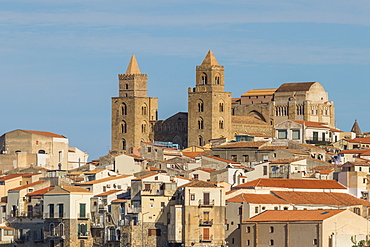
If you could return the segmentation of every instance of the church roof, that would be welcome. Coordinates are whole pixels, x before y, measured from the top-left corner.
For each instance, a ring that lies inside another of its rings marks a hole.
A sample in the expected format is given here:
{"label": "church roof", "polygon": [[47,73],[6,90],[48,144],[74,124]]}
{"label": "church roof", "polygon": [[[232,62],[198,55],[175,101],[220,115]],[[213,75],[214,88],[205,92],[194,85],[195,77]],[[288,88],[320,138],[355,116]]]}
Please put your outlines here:
{"label": "church roof", "polygon": [[244,96],[252,96],[269,95],[273,95],[277,89],[252,89],[247,92],[241,95]]}
{"label": "church roof", "polygon": [[351,130],[352,133],[353,131],[356,135],[357,136],[362,135],[362,133],[358,123],[356,119]]}
{"label": "church roof", "polygon": [[219,65],[218,61],[216,59],[211,50],[209,50],[201,65],[209,65],[207,66]]}
{"label": "church roof", "polygon": [[127,68],[126,73],[127,74],[141,74],[137,61],[135,55],[133,55],[132,54],[131,59]]}
{"label": "church roof", "polygon": [[311,87],[314,84],[318,82],[302,82],[300,83],[285,83],[280,86],[277,90],[276,92],[286,92],[303,91],[309,91]]}

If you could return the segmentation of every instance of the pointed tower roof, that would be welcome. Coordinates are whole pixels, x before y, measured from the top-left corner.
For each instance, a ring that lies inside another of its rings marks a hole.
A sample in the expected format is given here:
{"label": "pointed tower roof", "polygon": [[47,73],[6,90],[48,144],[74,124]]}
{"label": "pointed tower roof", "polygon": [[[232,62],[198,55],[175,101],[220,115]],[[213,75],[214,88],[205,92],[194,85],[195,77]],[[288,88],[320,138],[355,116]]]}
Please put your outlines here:
{"label": "pointed tower roof", "polygon": [[201,65],[209,65],[207,66],[219,65],[218,61],[216,59],[211,50],[209,50]]}
{"label": "pointed tower roof", "polygon": [[357,119],[356,119],[351,130],[352,133],[353,131],[356,135],[357,136],[363,135],[362,134],[361,130],[357,121]]}
{"label": "pointed tower roof", "polygon": [[132,54],[131,59],[127,68],[126,73],[127,74],[141,74],[137,61],[135,55],[133,55]]}

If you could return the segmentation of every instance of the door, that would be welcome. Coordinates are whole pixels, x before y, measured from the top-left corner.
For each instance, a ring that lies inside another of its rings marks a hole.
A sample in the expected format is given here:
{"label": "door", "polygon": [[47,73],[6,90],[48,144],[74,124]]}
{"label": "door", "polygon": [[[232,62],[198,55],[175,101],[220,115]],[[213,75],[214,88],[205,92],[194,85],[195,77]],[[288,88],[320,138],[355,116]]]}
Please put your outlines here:
{"label": "door", "polygon": [[203,204],[205,205],[209,205],[210,203],[210,193],[203,193]]}

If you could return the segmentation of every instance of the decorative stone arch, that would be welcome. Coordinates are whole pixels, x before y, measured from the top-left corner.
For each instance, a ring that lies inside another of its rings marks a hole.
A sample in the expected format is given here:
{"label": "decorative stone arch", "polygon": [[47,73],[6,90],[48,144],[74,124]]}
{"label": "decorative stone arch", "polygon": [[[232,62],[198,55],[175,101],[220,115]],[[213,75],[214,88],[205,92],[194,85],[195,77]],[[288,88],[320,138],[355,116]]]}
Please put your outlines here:
{"label": "decorative stone arch", "polygon": [[200,78],[201,80],[201,84],[203,85],[208,84],[207,78],[208,80],[207,75],[206,73],[202,73]]}
{"label": "decorative stone arch", "polygon": [[203,112],[204,110],[204,103],[202,99],[198,99],[197,104],[198,112]]}
{"label": "decorative stone arch", "polygon": [[198,144],[199,146],[203,146],[204,145],[204,141],[202,136],[200,134],[198,137]]}
{"label": "decorative stone arch", "polygon": [[255,117],[255,118],[264,122],[266,122],[266,120],[264,116],[259,112],[255,110],[250,111],[247,115],[248,116]]}
{"label": "decorative stone arch", "polygon": [[148,108],[146,103],[144,103],[141,108],[142,114],[143,115],[147,115],[148,113]]}
{"label": "decorative stone arch", "polygon": [[198,129],[204,129],[204,121],[202,117],[199,117],[197,121],[198,123]]}
{"label": "decorative stone arch", "polygon": [[221,84],[221,76],[218,72],[215,76],[214,81],[215,79],[215,84],[217,85]]}
{"label": "decorative stone arch", "polygon": [[145,121],[143,121],[141,126],[142,130],[142,133],[147,133],[147,122]]}
{"label": "decorative stone arch", "polygon": [[176,135],[173,139],[172,142],[176,144],[180,144],[179,145],[181,149],[183,147],[182,142],[182,140],[180,136]]}
{"label": "decorative stone arch", "polygon": [[121,108],[121,115],[127,115],[127,105],[124,103],[122,103]]}
{"label": "decorative stone arch", "polygon": [[221,117],[219,120],[219,129],[224,129],[224,119]]}
{"label": "decorative stone arch", "polygon": [[127,133],[127,125],[125,121],[123,120],[121,123],[121,133]]}
{"label": "decorative stone arch", "polygon": [[224,112],[224,106],[225,104],[223,100],[222,99],[219,103],[219,112]]}

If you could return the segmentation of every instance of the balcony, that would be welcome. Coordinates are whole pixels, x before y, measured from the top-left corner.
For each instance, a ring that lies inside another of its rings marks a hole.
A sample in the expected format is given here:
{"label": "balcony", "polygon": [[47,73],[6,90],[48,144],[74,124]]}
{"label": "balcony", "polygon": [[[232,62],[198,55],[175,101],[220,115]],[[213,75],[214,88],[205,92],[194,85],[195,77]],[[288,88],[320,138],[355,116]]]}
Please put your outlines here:
{"label": "balcony", "polygon": [[164,190],[161,190],[145,189],[141,191],[141,195],[146,195],[157,196],[155,195],[159,196],[163,196],[164,194]]}
{"label": "balcony", "polygon": [[78,213],[78,219],[89,219],[90,217],[90,213]]}
{"label": "balcony", "polygon": [[199,237],[199,241],[204,243],[208,243],[212,242],[213,238],[213,235],[208,236],[204,235],[200,235]]}
{"label": "balcony", "polygon": [[199,207],[213,207],[215,202],[214,199],[210,200],[204,200],[200,199],[198,203]]}
{"label": "balcony", "polygon": [[199,221],[199,225],[202,226],[212,226],[213,224],[213,218],[212,220],[208,220],[200,219]]}
{"label": "balcony", "polygon": [[129,214],[136,214],[141,212],[141,207],[127,207],[126,209],[126,213]]}
{"label": "balcony", "polygon": [[59,219],[62,220],[60,219],[66,218],[66,213],[64,212],[60,212],[62,213],[56,213],[52,214],[48,213],[44,213],[44,218],[47,219],[57,219],[55,220]]}
{"label": "balcony", "polygon": [[91,226],[93,228],[104,228],[103,223],[92,223]]}
{"label": "balcony", "polygon": [[89,238],[89,232],[79,232],[78,234],[78,238],[82,238],[85,239]]}

